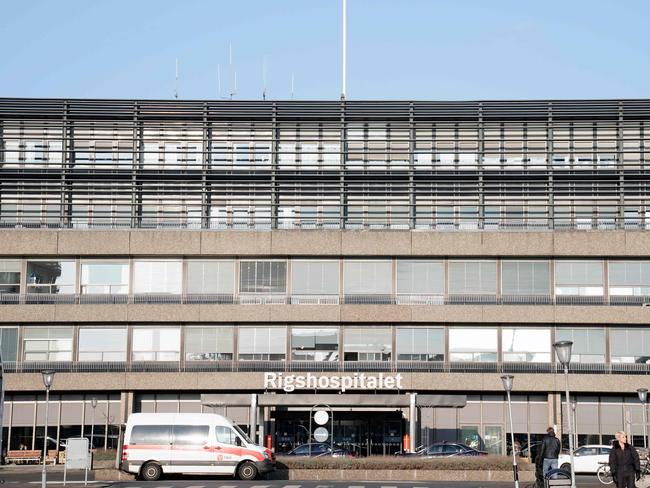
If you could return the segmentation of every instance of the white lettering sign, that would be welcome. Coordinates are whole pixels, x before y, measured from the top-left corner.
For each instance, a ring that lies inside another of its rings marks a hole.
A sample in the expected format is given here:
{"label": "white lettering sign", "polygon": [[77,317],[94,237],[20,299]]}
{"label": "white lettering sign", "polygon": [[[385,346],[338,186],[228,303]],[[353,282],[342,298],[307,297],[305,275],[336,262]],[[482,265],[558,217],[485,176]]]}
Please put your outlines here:
{"label": "white lettering sign", "polygon": [[288,393],[298,389],[330,389],[344,391],[358,389],[378,389],[383,390],[402,389],[402,374],[390,375],[384,375],[382,372],[377,375],[367,375],[363,373],[355,373],[351,375],[342,376],[334,375],[329,376],[325,375],[321,376],[314,375],[310,373],[304,374],[290,374],[267,372],[264,375],[264,389],[281,389]]}

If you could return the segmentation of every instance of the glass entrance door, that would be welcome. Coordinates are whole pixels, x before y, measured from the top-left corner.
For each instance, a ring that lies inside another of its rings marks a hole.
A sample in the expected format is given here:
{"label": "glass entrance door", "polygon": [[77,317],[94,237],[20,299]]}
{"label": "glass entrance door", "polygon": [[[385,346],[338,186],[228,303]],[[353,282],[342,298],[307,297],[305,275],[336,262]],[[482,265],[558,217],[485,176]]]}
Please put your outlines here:
{"label": "glass entrance door", "polygon": [[489,454],[502,455],[503,453],[504,438],[503,437],[503,426],[487,426],[487,424],[484,428],[484,439],[485,449]]}

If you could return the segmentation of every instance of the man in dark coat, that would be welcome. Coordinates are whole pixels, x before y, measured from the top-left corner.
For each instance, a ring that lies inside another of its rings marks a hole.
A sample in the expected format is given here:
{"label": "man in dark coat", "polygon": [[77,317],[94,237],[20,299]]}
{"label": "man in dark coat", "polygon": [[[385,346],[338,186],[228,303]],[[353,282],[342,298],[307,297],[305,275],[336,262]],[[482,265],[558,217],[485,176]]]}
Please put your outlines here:
{"label": "man in dark coat", "polygon": [[558,460],[561,448],[560,441],[556,436],[553,428],[549,427],[547,430],[547,434],[544,438],[539,448],[535,463],[542,466],[542,473],[544,477],[550,470],[558,468]]}
{"label": "man in dark coat", "polygon": [[610,452],[609,459],[609,464],[612,476],[618,488],[635,488],[635,480],[639,479],[641,471],[638,451],[628,443],[624,432],[620,431],[615,434],[616,439],[613,444],[613,448]]}

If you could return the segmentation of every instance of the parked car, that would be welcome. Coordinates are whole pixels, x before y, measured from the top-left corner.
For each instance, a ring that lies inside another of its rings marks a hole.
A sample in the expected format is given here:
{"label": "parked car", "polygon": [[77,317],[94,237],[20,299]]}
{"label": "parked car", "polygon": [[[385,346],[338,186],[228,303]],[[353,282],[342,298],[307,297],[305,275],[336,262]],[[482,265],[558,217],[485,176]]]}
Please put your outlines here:
{"label": "parked car", "polygon": [[[609,460],[609,454],[612,448],[611,446],[603,445],[585,445],[574,450],[575,473],[590,473],[595,474],[601,463],[607,463]],[[571,466],[569,454],[562,454],[559,455],[558,466],[562,469],[569,471]]]}
{"label": "parked car", "polygon": [[340,457],[354,457],[354,453],[340,446],[334,445],[333,451],[331,445],[327,443],[310,443],[300,445],[288,452],[280,455],[287,456],[302,456],[321,457],[325,456]]}
{"label": "parked car", "polygon": [[470,447],[462,443],[454,443],[442,442],[440,443],[436,443],[430,446],[424,451],[422,455],[427,458],[440,457],[465,456],[481,456],[489,454],[485,451],[480,451]]}

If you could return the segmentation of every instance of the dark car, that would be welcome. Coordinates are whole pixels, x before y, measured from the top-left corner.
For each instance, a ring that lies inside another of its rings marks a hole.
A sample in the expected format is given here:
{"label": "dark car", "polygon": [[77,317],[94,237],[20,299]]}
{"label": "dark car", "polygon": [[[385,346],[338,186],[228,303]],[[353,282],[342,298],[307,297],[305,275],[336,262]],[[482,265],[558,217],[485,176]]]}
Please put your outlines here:
{"label": "dark car", "polygon": [[419,455],[427,458],[440,457],[463,456],[478,456],[487,455],[487,452],[474,449],[462,443],[452,443],[443,442],[439,443],[436,443],[430,446]]}
{"label": "dark car", "polygon": [[280,454],[283,456],[303,456],[320,457],[324,456],[341,457],[354,457],[354,454],[346,449],[336,445],[333,446],[333,451],[331,445],[326,443],[313,443],[311,444],[303,444],[286,453]]}

